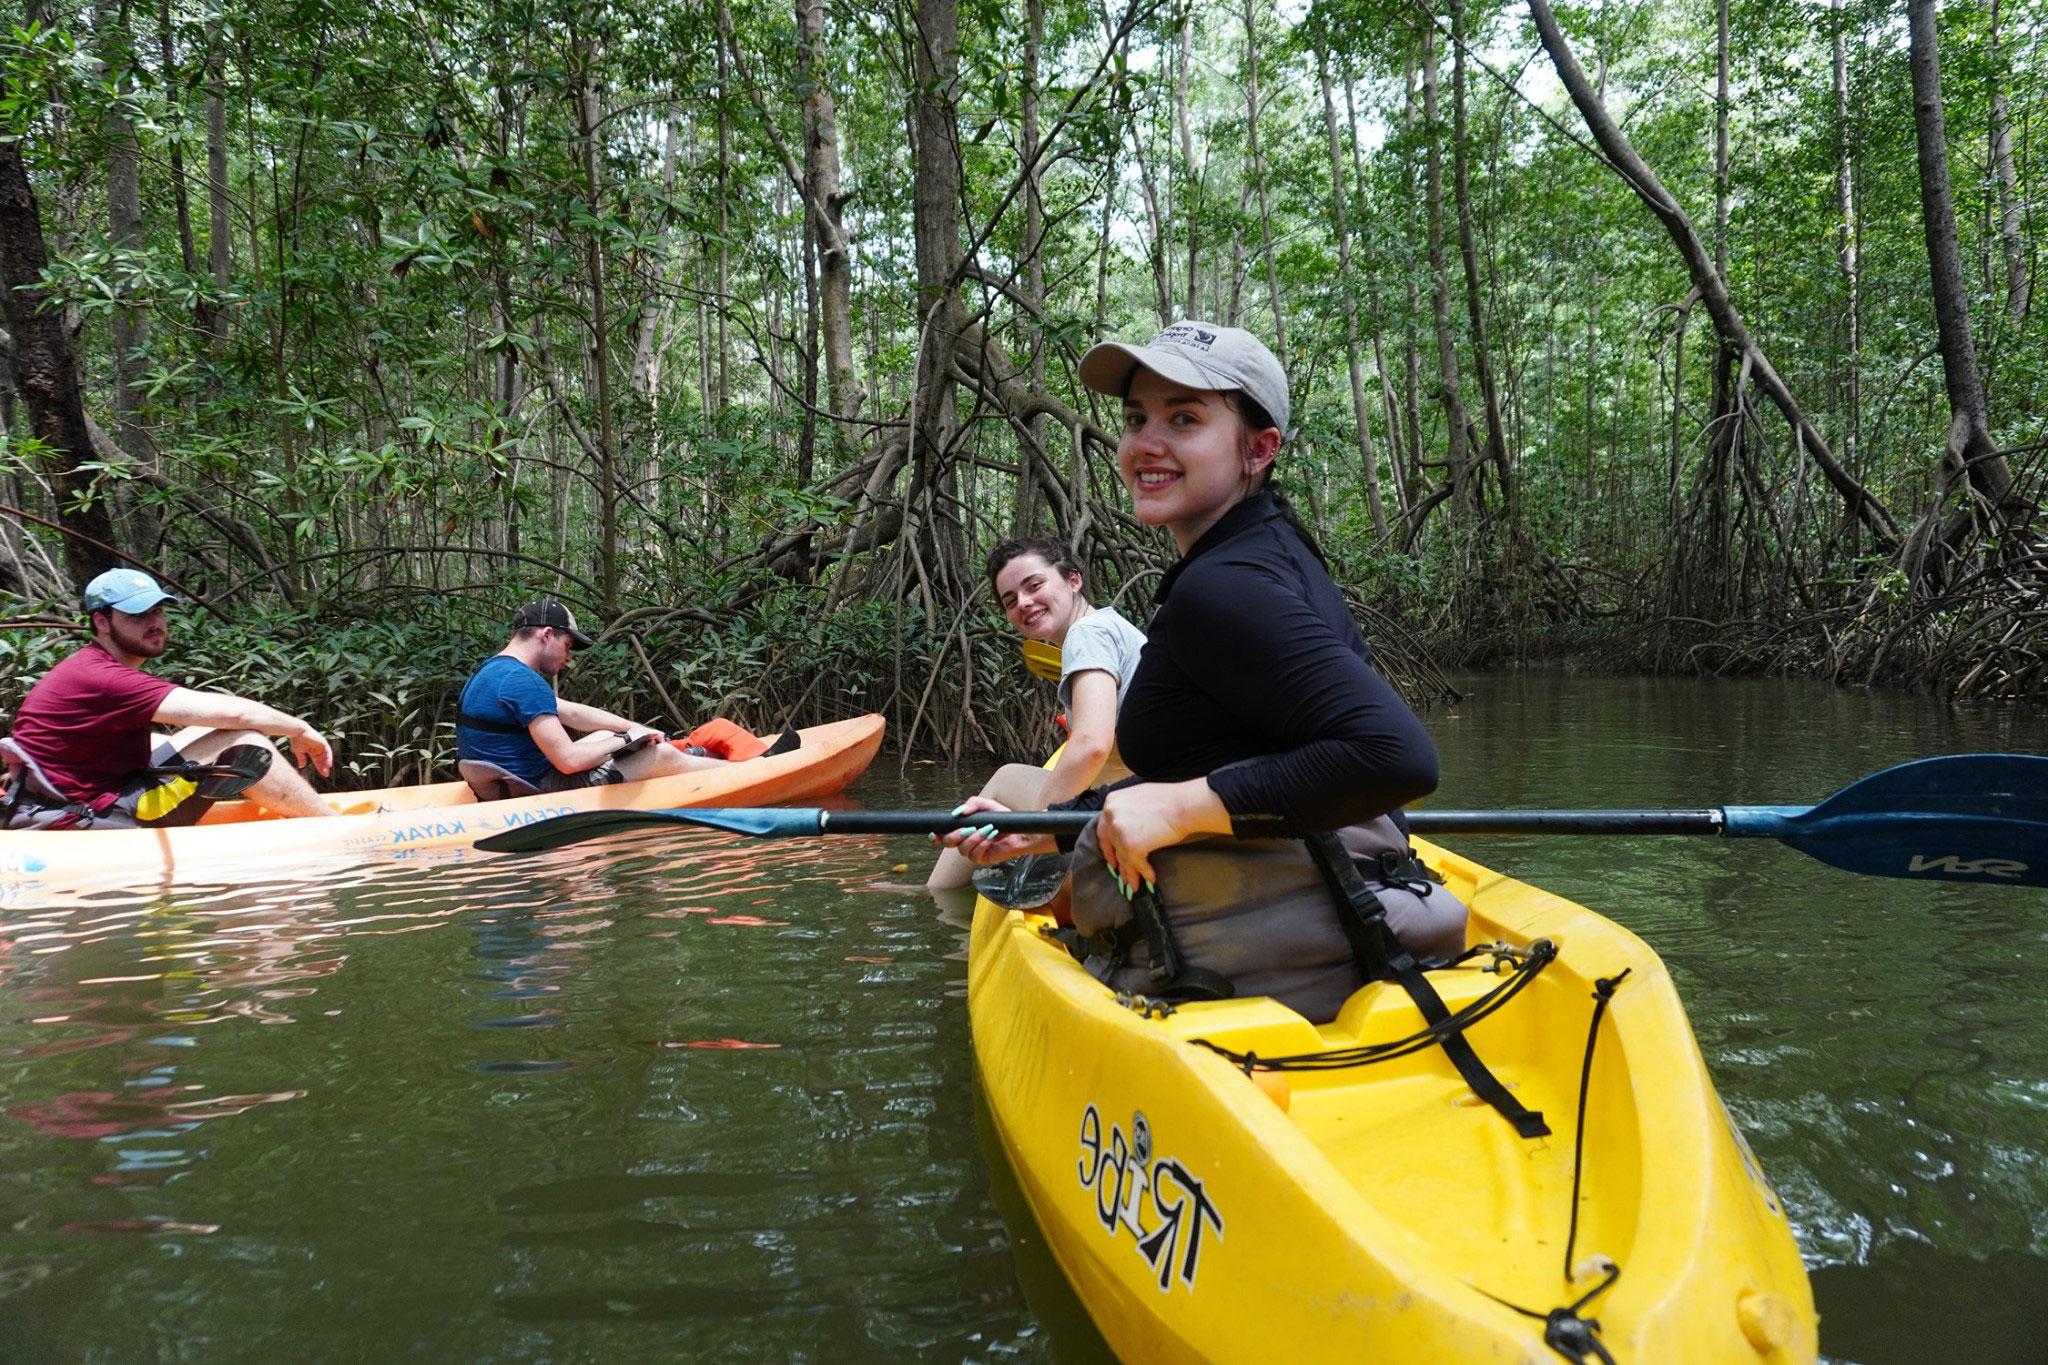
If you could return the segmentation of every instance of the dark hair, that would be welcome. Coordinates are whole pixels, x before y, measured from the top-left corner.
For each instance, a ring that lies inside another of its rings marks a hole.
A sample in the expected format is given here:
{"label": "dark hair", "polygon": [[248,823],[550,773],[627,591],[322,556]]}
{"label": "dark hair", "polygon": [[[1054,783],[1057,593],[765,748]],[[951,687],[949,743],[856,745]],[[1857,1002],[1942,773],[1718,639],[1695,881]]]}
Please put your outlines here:
{"label": "dark hair", "polygon": [[1071,549],[1063,543],[1048,537],[1032,536],[1011,539],[1000,543],[989,552],[986,562],[986,574],[992,590],[996,590],[996,577],[1011,561],[1027,555],[1036,555],[1044,559],[1053,570],[1061,575],[1085,575],[1081,565]]}
{"label": "dark hair", "polygon": [[1277,427],[1277,423],[1266,409],[1244,389],[1224,391],[1228,400],[1233,402],[1250,431],[1254,433]]}
{"label": "dark hair", "polygon": [[[1327,556],[1282,491],[1273,484],[1276,463],[1269,463],[1263,472],[1256,492],[1270,492],[1283,519],[1324,566],[1328,566]],[[1236,407],[1247,428],[1247,435],[1278,426],[1269,412],[1255,399],[1243,390],[1225,391],[1226,400]]]}
{"label": "dark hair", "polygon": [[[1239,389],[1223,391],[1226,405],[1234,407],[1240,416],[1245,428],[1240,451],[1248,451],[1251,438],[1257,433],[1278,425],[1266,408],[1246,391]],[[1270,463],[1261,473],[1256,492],[1272,486],[1274,464]]]}

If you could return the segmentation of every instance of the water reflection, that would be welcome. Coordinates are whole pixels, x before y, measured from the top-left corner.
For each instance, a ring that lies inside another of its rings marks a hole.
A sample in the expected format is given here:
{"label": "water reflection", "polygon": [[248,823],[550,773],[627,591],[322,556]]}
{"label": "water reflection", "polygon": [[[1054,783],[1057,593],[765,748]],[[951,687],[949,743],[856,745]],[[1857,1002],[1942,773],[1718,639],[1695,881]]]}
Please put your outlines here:
{"label": "water reflection", "polygon": [[[407,1354],[784,1354],[843,1339],[895,1356],[1008,1348],[1036,1331],[1007,1271],[1001,1224],[985,1200],[965,1102],[969,1049],[945,931],[914,889],[891,877],[903,854],[872,839],[766,844],[696,833],[628,839],[523,860],[423,859],[304,882],[184,887],[147,897],[93,896],[13,918],[0,936],[0,1213],[19,1234],[0,1248],[0,1358],[121,1357],[138,1313],[254,1358],[351,1337],[373,1318],[381,1349]],[[963,1318],[962,1263],[978,1307]]]}
{"label": "water reflection", "polygon": [[[979,1136],[963,995],[967,917],[915,888],[930,852],[918,839],[755,842],[707,832],[656,832],[520,860],[447,855],[305,879],[188,886],[11,912],[0,926],[0,1222],[0,1360],[131,1359],[136,1322],[234,1358],[266,1358],[374,1335],[378,1355],[629,1359],[685,1356],[1088,1359],[1100,1347]],[[2048,1260],[2048,941],[2043,897],[1855,880],[1772,845],[1504,838],[1464,846],[1490,864],[1594,905],[1646,936],[1672,969],[1724,1097],[1783,1196],[1816,1274],[1825,1349],[1845,1360],[2036,1359]],[[2048,748],[2041,718],[1794,687],[1528,678],[1477,681],[1467,703],[1428,718],[1445,752],[1444,805],[1644,805],[1812,800],[1883,764],[1935,750]],[[928,769],[877,773],[857,793],[870,806],[938,805],[976,780]]]}

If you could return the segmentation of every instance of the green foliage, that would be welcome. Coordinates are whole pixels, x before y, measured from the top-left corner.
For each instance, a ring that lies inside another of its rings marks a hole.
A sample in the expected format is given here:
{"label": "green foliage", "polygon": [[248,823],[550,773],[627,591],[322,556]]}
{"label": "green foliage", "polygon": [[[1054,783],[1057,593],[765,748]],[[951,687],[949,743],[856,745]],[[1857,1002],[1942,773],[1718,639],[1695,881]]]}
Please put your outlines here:
{"label": "green foliage", "polygon": [[[863,416],[900,424],[921,351],[907,98],[910,9],[829,8],[823,69],[803,71],[790,6],[736,0],[728,51],[713,6],[656,4],[631,15],[569,0],[425,0],[403,16],[338,0],[308,9],[252,0],[128,15],[70,0],[0,42],[0,136],[23,137],[51,255],[42,282],[73,315],[87,407],[133,456],[91,464],[131,517],[133,554],[221,601],[248,633],[193,627],[208,668],[337,710],[369,780],[442,762],[445,689],[486,639],[429,601],[493,620],[523,592],[560,591],[589,609],[715,607],[717,629],[676,616],[649,636],[662,680],[684,710],[883,707],[921,742],[1010,745],[1033,731],[1002,629],[968,609],[968,662],[952,629],[961,604],[925,599],[898,545],[839,560],[832,543],[895,505],[910,474],[868,501],[862,464],[896,427],[832,426],[805,407],[804,368],[820,358],[807,295],[806,212],[783,160],[802,161],[804,99],[820,89],[836,101]],[[1042,356],[1052,398],[1087,413],[1072,367],[1099,336],[1139,336],[1186,309],[1286,336],[1300,432],[1289,476],[1344,573],[1444,649],[1516,657],[1624,638],[1654,661],[1683,654],[1655,634],[1675,592],[1714,617],[1786,621],[1886,592],[1844,506],[1765,408],[1745,476],[1718,493],[1709,457],[1714,339],[1663,228],[1594,156],[1517,8],[1470,7],[1466,142],[1453,146],[1448,37],[1438,41],[1443,129],[1425,127],[1414,76],[1425,12],[1376,0],[1257,8],[1261,184],[1253,180],[1242,5],[1158,8],[1109,55],[1101,7],[1047,0],[1039,72],[1044,299],[1020,304],[1028,247],[1019,174],[1025,73],[1018,6],[960,6],[959,146],[965,235],[984,278],[963,286],[977,318],[1020,369]],[[1930,310],[1903,36],[1889,7],[1732,0],[1728,281],[1748,326],[1852,472],[1905,524],[1925,510],[1948,420]],[[1994,94],[2022,133],[2048,115],[2043,0],[1989,6],[1944,7],[1942,39],[1956,204],[1997,439],[2030,448],[2048,405],[2048,334],[2007,314],[1997,183],[1984,169]],[[1559,17],[1631,139],[1707,236],[1714,233],[1712,6],[1563,6]],[[1430,145],[1444,156],[1448,324],[1475,430],[1483,430],[1450,185],[1453,155],[1465,154],[1487,349],[1510,447],[1514,499],[1493,472],[1469,502],[1435,501],[1412,539],[1402,518],[1446,479],[1422,166]],[[963,388],[956,486],[960,565],[1015,520],[1016,427]],[[314,621],[399,671],[328,690],[259,641],[315,639]],[[1096,569],[1105,588],[1157,561],[1163,543],[1122,522],[1113,474],[1087,466],[1095,532],[1121,548]],[[143,239],[117,245],[108,227],[113,113],[136,130]],[[1354,310],[1390,541],[1376,539],[1350,394],[1345,307]],[[1853,355],[1833,176],[1845,145],[1853,161],[1862,287]],[[0,575],[31,598],[62,596],[49,532],[28,523]],[[13,500],[51,517],[43,451],[19,422],[8,435]],[[1352,268],[1339,266],[1317,52],[1332,75]],[[218,96],[226,218],[211,218],[208,95]],[[821,558],[772,576],[764,550],[807,532]],[[1849,108],[1836,113],[1829,36],[1844,26]],[[124,423],[115,400],[122,359],[136,362],[135,410]],[[115,322],[148,322],[134,357],[115,355]],[[2019,203],[2043,197],[2022,136]],[[596,87],[596,136],[583,138],[577,101]],[[271,672],[235,673],[238,649]],[[1064,431],[1048,452],[1067,478]]]}

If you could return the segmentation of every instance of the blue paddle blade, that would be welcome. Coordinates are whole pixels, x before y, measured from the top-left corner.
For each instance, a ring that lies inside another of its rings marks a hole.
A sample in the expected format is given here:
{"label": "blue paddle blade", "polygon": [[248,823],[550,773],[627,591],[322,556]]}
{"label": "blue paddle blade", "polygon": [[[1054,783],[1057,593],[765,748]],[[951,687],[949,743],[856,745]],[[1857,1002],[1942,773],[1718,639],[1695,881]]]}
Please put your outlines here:
{"label": "blue paddle blade", "polygon": [[693,826],[763,837],[786,837],[820,833],[823,812],[816,808],[659,808],[603,810],[576,812],[508,829],[477,840],[474,847],[489,852],[539,852],[639,828],[658,826]]}
{"label": "blue paddle blade", "polygon": [[1814,807],[1724,807],[1726,837],[1773,837],[1831,866],[1852,872],[1907,879],[1963,882],[1981,885],[2048,887],[2048,756],[2016,754],[1971,754],[1935,757],[1899,765],[1858,781]]}
{"label": "blue paddle blade", "polygon": [[676,808],[652,812],[682,823],[756,837],[794,837],[819,834],[823,827],[823,811],[818,808],[765,808]]}

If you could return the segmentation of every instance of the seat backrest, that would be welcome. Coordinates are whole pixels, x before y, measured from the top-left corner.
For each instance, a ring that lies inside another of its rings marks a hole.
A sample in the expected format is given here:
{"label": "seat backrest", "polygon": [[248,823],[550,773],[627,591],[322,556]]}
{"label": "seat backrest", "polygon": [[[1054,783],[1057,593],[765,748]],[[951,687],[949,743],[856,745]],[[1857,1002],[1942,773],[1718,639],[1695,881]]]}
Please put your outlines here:
{"label": "seat backrest", "polygon": [[496,764],[484,760],[466,759],[458,762],[458,772],[480,801],[493,801],[540,794],[540,788]]}
{"label": "seat backrest", "polygon": [[65,806],[70,804],[70,798],[59,792],[31,755],[12,738],[0,739],[0,762],[4,762],[10,782],[24,782],[27,793],[40,803]]}

